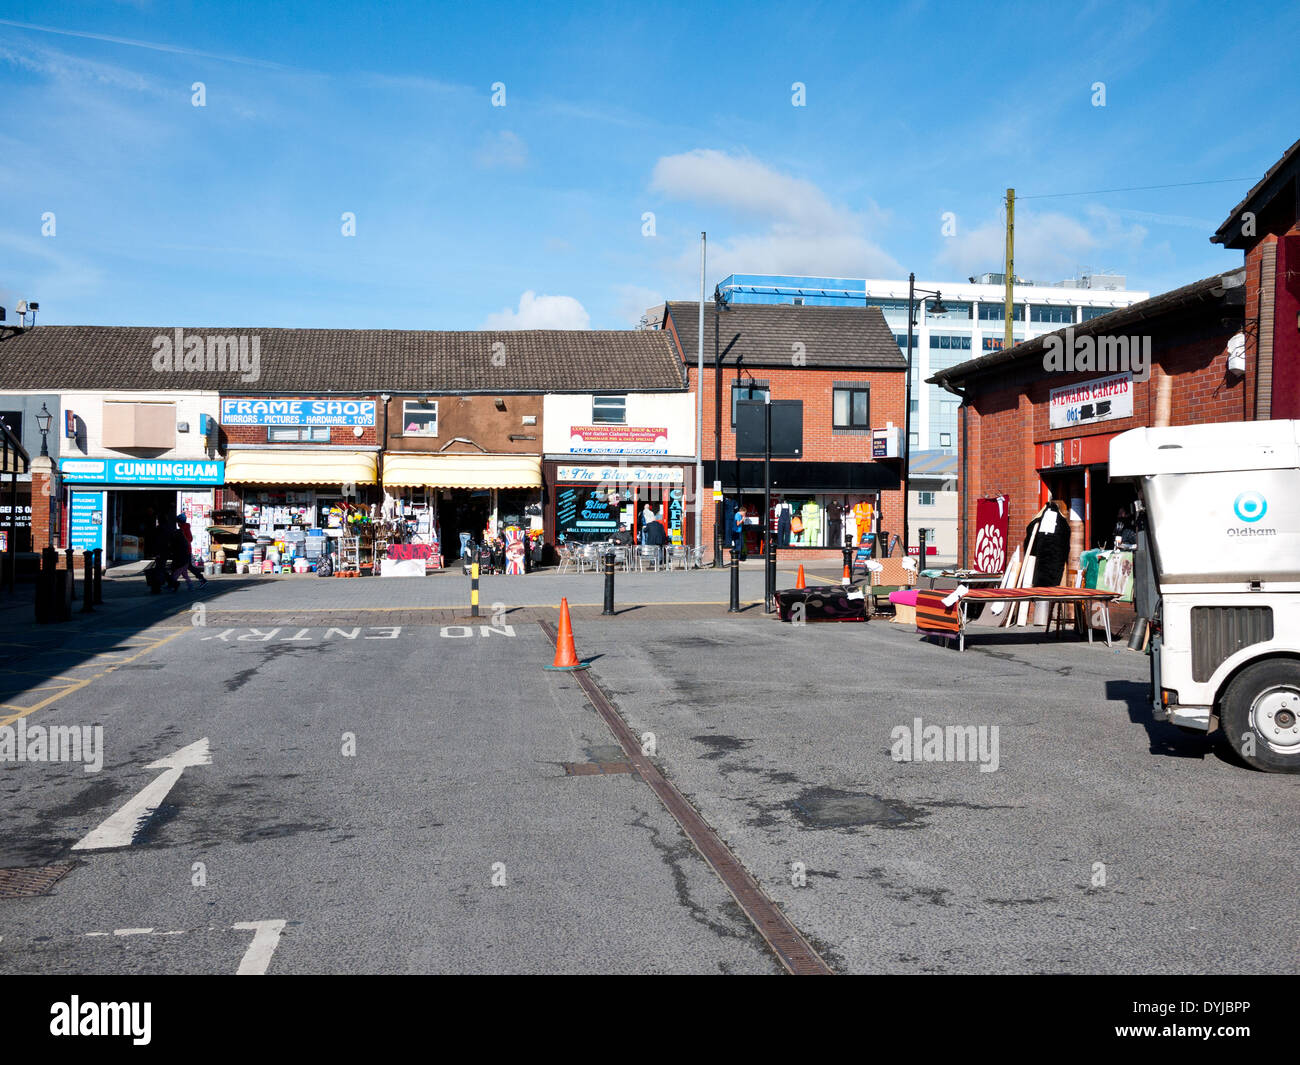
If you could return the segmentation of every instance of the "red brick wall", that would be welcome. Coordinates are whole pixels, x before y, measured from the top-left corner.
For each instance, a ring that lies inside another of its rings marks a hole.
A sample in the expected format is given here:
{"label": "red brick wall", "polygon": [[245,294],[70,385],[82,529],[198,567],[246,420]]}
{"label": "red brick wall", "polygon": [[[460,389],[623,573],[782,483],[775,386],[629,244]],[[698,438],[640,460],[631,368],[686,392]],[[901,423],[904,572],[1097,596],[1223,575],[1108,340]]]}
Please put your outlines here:
{"label": "red brick wall", "polygon": [[[870,433],[833,432],[832,392],[835,382],[864,383],[870,386],[870,425],[882,428],[888,420],[901,428],[904,422],[904,393],[906,380],[905,371],[870,371],[792,367],[751,366],[745,369],[744,379],[768,380],[772,400],[803,400],[803,458],[810,462],[872,462]],[[715,371],[706,364],[703,379],[703,457],[710,462],[715,456]],[[721,455],[723,462],[735,460],[735,432],[731,425],[731,388],[736,376],[734,367],[723,369],[721,419],[722,432]],[[902,533],[902,490],[886,491],[882,495],[883,529]],[[703,543],[710,546],[713,542],[714,508],[711,493],[705,493]],[[688,362],[688,387],[695,392],[697,367]]]}
{"label": "red brick wall", "polygon": [[1173,378],[1171,424],[1180,425],[1244,420],[1244,378],[1228,375],[1226,343],[1233,330],[1221,327],[1217,332],[1164,349],[1156,344],[1151,375],[1146,382],[1134,382],[1134,417],[1064,429],[1050,429],[1048,403],[1050,390],[1105,375],[1104,373],[1046,374],[1038,367],[1008,371],[1006,383],[995,387],[973,384],[969,393],[973,404],[966,410],[969,453],[963,522],[968,555],[973,553],[976,500],[1002,492],[1009,494],[1011,541],[1014,545],[1039,506],[1043,482],[1036,467],[1036,443],[1108,435],[1151,424],[1155,414],[1157,382],[1163,373]]}

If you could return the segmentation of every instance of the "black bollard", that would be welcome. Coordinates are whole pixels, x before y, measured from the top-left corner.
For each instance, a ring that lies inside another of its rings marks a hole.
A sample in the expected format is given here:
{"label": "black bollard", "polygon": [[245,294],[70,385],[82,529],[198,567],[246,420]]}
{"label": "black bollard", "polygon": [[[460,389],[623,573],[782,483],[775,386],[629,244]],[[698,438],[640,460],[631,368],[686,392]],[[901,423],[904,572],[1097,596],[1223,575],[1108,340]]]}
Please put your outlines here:
{"label": "black bollard", "polygon": [[75,569],[73,554],[73,550],[69,548],[64,551],[68,583],[67,596],[67,608],[68,614],[70,617],[71,603],[76,596]]}
{"label": "black bollard", "polygon": [[919,544],[918,567],[918,572],[926,568],[927,546],[927,536],[925,528],[918,529]]}
{"label": "black bollard", "polygon": [[87,613],[94,612],[93,600],[94,592],[93,559],[92,553],[83,551],[83,603],[80,613]]}
{"label": "black bollard", "polygon": [[604,601],[602,616],[611,616],[615,614],[614,604],[615,594],[615,556],[613,552],[606,552],[604,562],[605,566],[604,573],[605,578],[604,589]]}
{"label": "black bollard", "polygon": [[97,548],[93,550],[94,572],[94,597],[93,602],[96,604],[102,604],[103,600],[102,591],[103,567],[103,552],[102,548]]}
{"label": "black bollard", "polygon": [[845,571],[849,574],[851,580],[853,571],[853,548],[847,545],[842,548],[843,556],[843,566]]}
{"label": "black bollard", "polygon": [[740,612],[739,591],[739,555],[737,549],[731,548],[730,577],[730,604],[727,613],[735,613]]}
{"label": "black bollard", "polygon": [[56,621],[55,575],[57,563],[57,555],[53,547],[44,547],[41,554],[41,566],[37,576],[35,600],[35,621],[41,624]]}

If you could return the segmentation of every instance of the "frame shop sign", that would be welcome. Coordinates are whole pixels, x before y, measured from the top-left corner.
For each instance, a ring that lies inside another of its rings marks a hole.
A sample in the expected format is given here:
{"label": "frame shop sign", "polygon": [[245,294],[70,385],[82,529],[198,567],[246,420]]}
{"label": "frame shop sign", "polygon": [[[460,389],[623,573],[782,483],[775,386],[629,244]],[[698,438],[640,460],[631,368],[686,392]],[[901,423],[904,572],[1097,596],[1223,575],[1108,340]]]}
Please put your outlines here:
{"label": "frame shop sign", "polygon": [[1061,429],[1097,422],[1127,418],[1133,416],[1133,374],[1123,373],[1051,390],[1049,400],[1049,424],[1051,429]]}

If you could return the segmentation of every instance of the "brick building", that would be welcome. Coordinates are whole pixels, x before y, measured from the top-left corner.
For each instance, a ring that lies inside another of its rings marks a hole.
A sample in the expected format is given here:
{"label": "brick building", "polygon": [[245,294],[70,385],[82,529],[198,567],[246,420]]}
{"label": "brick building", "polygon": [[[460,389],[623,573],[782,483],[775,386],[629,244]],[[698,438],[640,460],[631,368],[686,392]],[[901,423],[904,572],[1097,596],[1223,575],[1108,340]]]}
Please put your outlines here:
{"label": "brick building", "polygon": [[[1002,495],[1009,500],[1010,542],[1017,545],[1027,523],[1048,499],[1063,500],[1082,522],[1084,550],[1110,540],[1119,508],[1134,501],[1131,486],[1110,485],[1107,473],[1110,440],[1119,433],[1138,426],[1242,420],[1245,415],[1245,376],[1229,368],[1229,341],[1241,332],[1245,298],[1245,270],[1212,277],[1096,319],[939,372],[931,379],[962,398],[959,555],[965,564],[972,559],[977,500]],[[1104,368],[1067,371],[1049,369],[1046,361],[1060,349],[1052,339],[1073,350],[1113,353],[1120,339],[1128,350],[1149,351],[1150,365],[1112,363]]]}
{"label": "brick building", "polygon": [[[846,536],[858,540],[851,508],[867,501],[879,510],[885,531],[901,532],[902,488],[899,459],[873,459],[872,429],[903,426],[906,362],[880,309],[786,305],[739,304],[721,308],[715,303],[705,304],[703,381],[697,381],[699,303],[671,301],[665,306],[662,329],[671,334],[687,374],[689,390],[703,392],[703,484],[721,481],[723,492],[733,504],[738,498],[757,522],[764,492],[761,457],[736,457],[735,403],[749,399],[795,400],[802,402],[802,457],[772,461],[773,498],[789,502],[804,526],[803,534],[792,534],[790,547],[816,557],[837,557]],[[706,491],[703,508],[703,544],[713,547],[716,507]],[[757,523],[750,531],[749,546],[757,550]]]}
{"label": "brick building", "polygon": [[1296,141],[1235,208],[1211,238],[1212,242],[1245,252],[1246,298],[1247,417],[1262,419],[1300,419],[1300,140]]}
{"label": "brick building", "polygon": [[[1118,509],[1132,501],[1132,488],[1108,483],[1108,453],[1110,438],[1132,427],[1300,417],[1300,142],[1295,143],[1238,205],[1210,240],[1245,252],[1244,267],[1186,286],[1120,310],[941,371],[929,379],[961,398],[960,446],[961,520],[958,551],[964,564],[973,564],[975,515],[978,500],[1004,494],[1009,498],[1011,543],[1017,543],[1027,522],[1049,498],[1064,501],[1081,521],[1085,550],[1111,539]],[[1150,359],[1147,373],[1133,373],[1134,354]],[[1077,370],[1079,353],[1094,357],[1091,369]],[[1077,353],[1073,365],[1061,361],[1066,350]]]}

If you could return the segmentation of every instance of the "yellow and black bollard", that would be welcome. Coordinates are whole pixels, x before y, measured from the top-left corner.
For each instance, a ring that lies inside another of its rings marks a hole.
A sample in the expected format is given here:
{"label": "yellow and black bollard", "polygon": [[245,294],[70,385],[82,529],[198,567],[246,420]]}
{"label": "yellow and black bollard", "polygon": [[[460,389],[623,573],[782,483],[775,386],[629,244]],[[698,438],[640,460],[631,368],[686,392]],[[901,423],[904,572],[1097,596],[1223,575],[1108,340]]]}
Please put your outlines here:
{"label": "yellow and black bollard", "polygon": [[479,586],[480,566],[477,560],[471,564],[471,617],[479,617]]}

